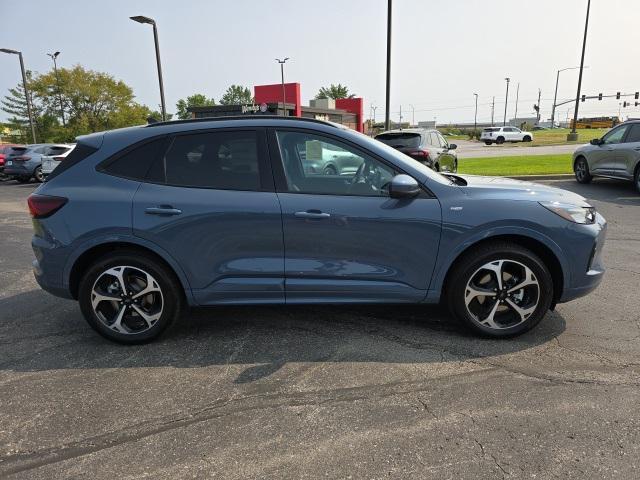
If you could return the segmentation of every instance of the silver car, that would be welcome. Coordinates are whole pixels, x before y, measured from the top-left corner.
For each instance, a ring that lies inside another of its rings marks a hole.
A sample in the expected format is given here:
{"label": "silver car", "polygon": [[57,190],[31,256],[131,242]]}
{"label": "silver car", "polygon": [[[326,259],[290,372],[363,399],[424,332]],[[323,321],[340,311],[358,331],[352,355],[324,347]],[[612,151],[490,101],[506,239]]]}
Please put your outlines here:
{"label": "silver car", "polygon": [[576,180],[580,183],[589,183],[594,176],[608,177],[633,181],[636,188],[640,193],[640,120],[626,122],[615,127],[609,131],[601,139],[594,139],[588,144],[580,147],[573,153],[573,163]]}

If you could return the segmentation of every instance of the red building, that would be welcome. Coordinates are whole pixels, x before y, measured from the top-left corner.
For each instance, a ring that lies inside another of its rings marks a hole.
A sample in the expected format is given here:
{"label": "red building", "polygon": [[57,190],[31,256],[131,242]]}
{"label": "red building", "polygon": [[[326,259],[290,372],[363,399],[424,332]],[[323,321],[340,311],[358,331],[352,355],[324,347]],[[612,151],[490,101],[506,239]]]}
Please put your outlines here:
{"label": "red building", "polygon": [[262,85],[254,86],[254,105],[219,105],[203,107],[192,107],[188,109],[194,118],[215,117],[225,116],[273,114],[320,119],[342,124],[360,132],[364,131],[363,98],[352,98],[332,100],[312,100],[309,106],[302,105],[301,98],[301,89],[299,83],[285,83],[284,88],[284,112],[283,108],[283,93],[282,84]]}

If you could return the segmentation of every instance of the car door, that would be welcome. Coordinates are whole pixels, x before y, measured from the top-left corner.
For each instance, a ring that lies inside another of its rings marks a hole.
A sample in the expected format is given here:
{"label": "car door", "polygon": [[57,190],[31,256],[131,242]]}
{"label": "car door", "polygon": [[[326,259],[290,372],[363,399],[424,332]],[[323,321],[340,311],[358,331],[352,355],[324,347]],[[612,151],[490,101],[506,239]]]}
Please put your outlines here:
{"label": "car door", "polygon": [[[426,191],[418,197],[404,200],[390,198],[386,189],[389,182],[398,171],[393,166],[352,144],[333,136],[305,130],[283,128],[270,132],[270,145],[277,191],[281,206],[285,251],[286,303],[327,302],[389,302],[420,301],[426,295],[438,250],[441,226],[441,214],[439,201]],[[339,176],[311,174],[303,168],[301,160],[309,149],[316,148],[314,141],[331,145],[332,150],[342,150],[359,159],[358,172]]]}
{"label": "car door", "polygon": [[261,129],[217,129],[178,134],[167,139],[168,145],[162,147],[147,175],[147,180],[141,184],[133,200],[133,230],[134,234],[158,246],[174,258],[183,269],[189,281],[195,300],[200,304],[257,302],[284,303],[284,279],[281,210],[274,189],[267,152],[265,131]]}
{"label": "car door", "polygon": [[628,131],[624,139],[624,141],[616,151],[617,156],[616,163],[617,170],[619,169],[620,175],[629,178],[633,178],[637,166],[640,162],[640,123],[634,123],[629,126]]}
{"label": "car door", "polygon": [[589,166],[592,173],[604,175],[616,175],[616,171],[619,170],[617,157],[619,157],[618,150],[621,146],[627,131],[628,125],[619,125],[603,136],[601,144],[596,147],[589,156]]}

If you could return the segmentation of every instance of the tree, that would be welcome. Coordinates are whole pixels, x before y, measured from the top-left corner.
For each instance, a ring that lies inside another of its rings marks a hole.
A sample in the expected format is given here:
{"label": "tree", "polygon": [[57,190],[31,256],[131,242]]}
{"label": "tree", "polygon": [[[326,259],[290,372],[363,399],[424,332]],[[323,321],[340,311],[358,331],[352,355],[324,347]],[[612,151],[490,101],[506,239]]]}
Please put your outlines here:
{"label": "tree", "polygon": [[177,112],[177,117],[182,120],[191,118],[191,113],[186,110],[191,107],[210,106],[215,105],[215,100],[212,98],[208,98],[202,94],[197,93],[189,96],[185,99],[181,99],[177,102],[176,106]]}
{"label": "tree", "polygon": [[316,94],[315,99],[325,99],[329,98],[333,99],[354,98],[356,94],[350,94],[347,86],[340,85],[340,83],[336,85],[332,84],[328,87],[321,87],[318,93]]}
{"label": "tree", "polygon": [[227,90],[220,100],[221,105],[251,104],[254,103],[254,100],[249,88],[238,85],[231,85]]}
{"label": "tree", "polygon": [[[9,130],[18,130],[23,133],[24,139],[31,139],[28,111],[26,99],[22,82],[15,87],[9,89],[9,94],[4,97],[0,102],[0,109],[9,114],[8,123]],[[40,102],[35,102],[33,91],[30,90],[30,94],[32,106],[32,116],[37,138],[41,140],[44,133],[45,125],[51,125],[51,118],[47,119],[43,118],[44,110]],[[31,89],[32,79],[33,76],[31,71],[26,72],[28,86]]]}

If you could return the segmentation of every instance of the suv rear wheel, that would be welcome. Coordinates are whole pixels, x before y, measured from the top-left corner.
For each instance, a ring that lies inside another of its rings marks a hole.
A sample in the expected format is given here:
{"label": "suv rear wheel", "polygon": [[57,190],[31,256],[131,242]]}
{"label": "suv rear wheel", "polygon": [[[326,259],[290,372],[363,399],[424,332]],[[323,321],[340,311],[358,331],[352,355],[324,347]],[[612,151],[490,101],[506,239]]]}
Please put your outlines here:
{"label": "suv rear wheel", "polygon": [[469,252],[457,263],[448,280],[446,298],[450,310],[454,317],[470,329],[485,336],[501,338],[513,336],[526,332],[539,323],[549,309],[553,298],[553,281],[545,264],[532,252],[516,244],[498,242],[491,245],[482,246]]}
{"label": "suv rear wheel", "polygon": [[45,176],[42,171],[42,167],[40,166],[38,166],[34,171],[34,177],[36,180],[37,181],[41,183],[44,182],[45,178]]}
{"label": "suv rear wheel", "polygon": [[121,251],[98,260],[87,270],[80,283],[78,298],[83,315],[91,327],[103,336],[118,343],[135,344],[148,342],[160,335],[165,329],[179,317],[182,307],[182,288],[172,272],[153,257],[131,251]]}
{"label": "suv rear wheel", "polygon": [[494,142],[488,141],[490,140],[485,140],[485,145],[490,145]]}

